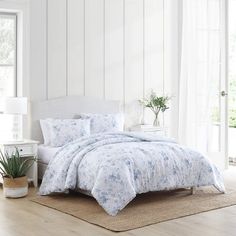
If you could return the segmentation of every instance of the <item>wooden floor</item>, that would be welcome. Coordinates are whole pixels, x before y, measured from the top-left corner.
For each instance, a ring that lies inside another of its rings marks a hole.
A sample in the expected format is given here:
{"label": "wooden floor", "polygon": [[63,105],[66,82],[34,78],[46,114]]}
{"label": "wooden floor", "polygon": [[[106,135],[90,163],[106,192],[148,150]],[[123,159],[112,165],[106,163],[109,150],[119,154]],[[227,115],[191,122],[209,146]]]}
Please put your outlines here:
{"label": "wooden floor", "polygon": [[[30,201],[26,198],[12,200],[6,199],[2,196],[2,189],[0,189],[0,235],[3,236],[39,236],[37,235],[44,236],[66,236],[81,235],[86,236],[115,235],[124,236],[128,235],[147,236],[186,236],[200,236],[236,236],[236,206],[229,207],[178,219],[153,225],[130,231],[119,233],[115,233],[65,214],[49,208],[41,206]],[[236,183],[236,168],[226,172],[226,176]],[[32,188],[30,194],[35,194],[36,189]]]}

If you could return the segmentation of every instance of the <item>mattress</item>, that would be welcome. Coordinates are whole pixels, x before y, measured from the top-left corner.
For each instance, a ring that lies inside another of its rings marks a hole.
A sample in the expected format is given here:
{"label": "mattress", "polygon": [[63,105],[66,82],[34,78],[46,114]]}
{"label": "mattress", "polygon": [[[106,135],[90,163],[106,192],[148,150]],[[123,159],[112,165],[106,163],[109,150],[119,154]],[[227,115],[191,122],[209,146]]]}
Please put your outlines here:
{"label": "mattress", "polygon": [[38,156],[39,162],[40,162],[47,165],[50,161],[51,159],[56,153],[59,149],[58,147],[54,147],[43,145],[39,145],[38,150]]}

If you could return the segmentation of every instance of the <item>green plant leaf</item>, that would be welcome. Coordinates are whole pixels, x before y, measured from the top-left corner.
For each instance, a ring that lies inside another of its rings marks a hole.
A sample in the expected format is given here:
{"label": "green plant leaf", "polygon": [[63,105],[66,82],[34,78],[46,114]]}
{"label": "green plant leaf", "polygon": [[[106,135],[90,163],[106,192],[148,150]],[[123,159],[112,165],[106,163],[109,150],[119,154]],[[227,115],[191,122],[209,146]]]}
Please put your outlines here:
{"label": "green plant leaf", "polygon": [[0,150],[0,171],[3,176],[6,176],[14,178],[24,176],[28,170],[33,164],[36,159],[34,158],[26,159],[26,160],[20,156],[18,149],[16,148],[15,152],[11,154],[11,156],[6,152],[4,155]]}
{"label": "green plant leaf", "polygon": [[170,99],[170,97],[166,96],[157,96],[157,94],[153,91],[151,91],[151,93],[149,97],[147,98],[142,99],[144,100],[139,100],[139,101],[144,107],[149,108],[151,109],[156,116],[158,115],[160,111],[165,112],[165,111],[170,108],[167,105],[167,104]]}
{"label": "green plant leaf", "polygon": [[27,159],[22,162],[19,168],[19,174],[20,176],[24,176],[29,169],[33,164],[35,160],[34,158],[30,159]]}
{"label": "green plant leaf", "polygon": [[2,166],[4,169],[5,173],[10,173],[10,169],[8,164],[8,160],[6,156],[5,157],[1,151],[0,152],[1,153],[0,160],[2,162],[0,162]]}

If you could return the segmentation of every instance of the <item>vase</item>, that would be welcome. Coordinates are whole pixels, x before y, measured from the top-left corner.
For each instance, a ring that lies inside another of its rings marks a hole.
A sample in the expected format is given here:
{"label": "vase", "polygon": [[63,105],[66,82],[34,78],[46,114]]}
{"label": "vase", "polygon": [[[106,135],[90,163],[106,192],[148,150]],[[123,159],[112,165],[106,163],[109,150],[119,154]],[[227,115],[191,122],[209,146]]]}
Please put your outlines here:
{"label": "vase", "polygon": [[160,123],[158,118],[158,114],[156,114],[155,117],[153,124],[153,126],[160,126]]}

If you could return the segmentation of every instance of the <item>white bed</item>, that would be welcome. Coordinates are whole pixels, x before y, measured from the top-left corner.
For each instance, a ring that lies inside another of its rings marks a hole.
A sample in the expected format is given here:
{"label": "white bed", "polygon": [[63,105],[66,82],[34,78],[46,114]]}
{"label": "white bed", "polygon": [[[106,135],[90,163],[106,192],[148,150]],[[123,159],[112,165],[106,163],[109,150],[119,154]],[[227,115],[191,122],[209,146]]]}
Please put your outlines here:
{"label": "white bed", "polygon": [[[206,157],[199,153],[186,147],[181,146],[171,139],[164,137],[139,133],[112,131],[112,127],[116,127],[113,119],[110,121],[100,118],[105,116],[99,114],[118,113],[120,108],[119,102],[73,97],[68,97],[55,100],[47,101],[34,106],[33,115],[33,136],[38,140],[42,137],[39,125],[39,120],[47,118],[61,118],[59,119],[51,119],[51,127],[48,129],[56,142],[51,144],[56,146],[58,140],[62,140],[66,141],[60,149],[56,148],[41,146],[39,148],[39,176],[43,178],[39,193],[42,195],[47,195],[53,193],[67,193],[71,190],[82,190],[91,194],[109,215],[115,216],[121,210],[138,194],[153,191],[169,190],[179,188],[194,188],[200,186],[213,186],[221,192],[225,191],[222,175],[219,171]],[[85,123],[87,123],[87,129],[91,130],[95,123],[99,126],[111,127],[105,132],[106,129],[102,129],[97,132],[87,132],[84,136],[78,137],[72,140],[68,139],[74,132],[77,136],[77,129],[75,129],[77,123],[81,123],[80,127],[85,128]],[[92,116],[97,118],[81,119],[67,119],[75,116],[75,114],[84,113],[100,113]],[[66,126],[61,124],[66,122]],[[69,129],[68,124],[72,124]]]}

